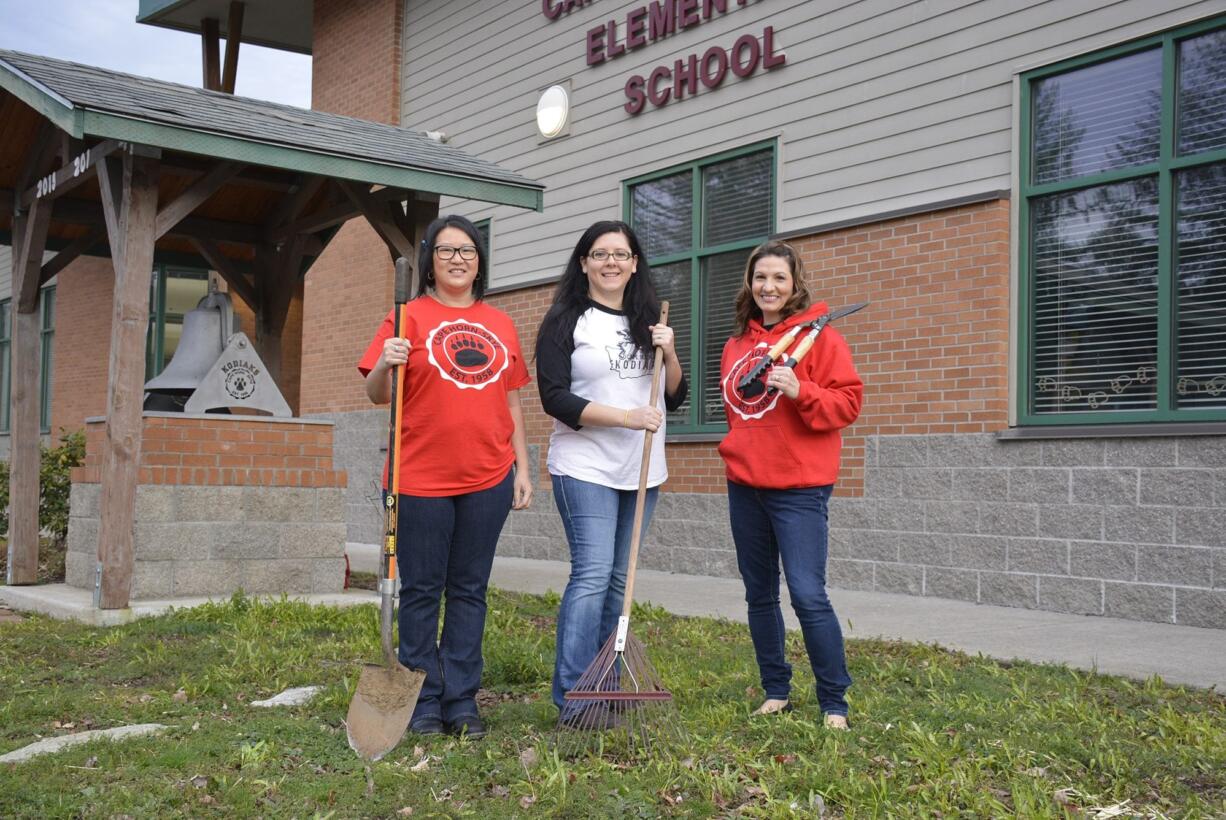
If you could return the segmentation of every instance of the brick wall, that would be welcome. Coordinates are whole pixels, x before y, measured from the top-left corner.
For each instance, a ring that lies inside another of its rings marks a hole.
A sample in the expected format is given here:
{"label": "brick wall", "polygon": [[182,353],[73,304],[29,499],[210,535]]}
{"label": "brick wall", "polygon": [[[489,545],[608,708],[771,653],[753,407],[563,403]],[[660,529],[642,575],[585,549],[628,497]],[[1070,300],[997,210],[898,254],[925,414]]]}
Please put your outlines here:
{"label": "brick wall", "polygon": [[[344,225],[305,277],[302,320],[300,414],[305,415],[368,409],[369,403],[354,365],[392,304],[393,266],[385,245],[362,219],[354,219]],[[361,4],[342,0],[317,0],[314,5],[312,108],[394,125],[399,123],[400,89],[399,83],[404,3],[394,0],[365,0]]]}
{"label": "brick wall", "polygon": [[114,278],[111,260],[82,256],[57,275],[55,317],[56,334],[52,358],[51,429],[54,438],[60,429],[74,430],[83,428],[86,417],[105,415],[107,405],[107,390]]}
{"label": "brick wall", "polygon": [[[139,477],[139,484],[177,484],[241,486],[344,487],[346,474],[333,469],[333,431],[331,425],[317,422],[292,422],[268,419],[240,419],[233,417],[202,418],[198,416],[156,415],[144,416]],[[73,470],[72,482],[99,483],[105,433],[103,421],[96,421],[86,425],[86,457],[82,466]]]}
{"label": "brick wall", "polygon": [[[1008,201],[999,201],[962,207],[792,240],[801,254],[812,292],[834,306],[871,300],[870,308],[840,321],[839,327],[850,343],[857,367],[866,383],[864,410],[859,420],[845,434],[839,495],[860,496],[864,485],[865,437],[881,435],[980,432],[1003,429],[1007,424],[1008,287]],[[667,449],[670,477],[663,491],[682,493],[724,493],[724,469],[713,442],[671,443]],[[535,332],[551,298],[553,285],[494,295],[489,301],[512,316],[529,356]],[[524,396],[529,442],[545,448],[551,423],[542,410],[533,388]]]}

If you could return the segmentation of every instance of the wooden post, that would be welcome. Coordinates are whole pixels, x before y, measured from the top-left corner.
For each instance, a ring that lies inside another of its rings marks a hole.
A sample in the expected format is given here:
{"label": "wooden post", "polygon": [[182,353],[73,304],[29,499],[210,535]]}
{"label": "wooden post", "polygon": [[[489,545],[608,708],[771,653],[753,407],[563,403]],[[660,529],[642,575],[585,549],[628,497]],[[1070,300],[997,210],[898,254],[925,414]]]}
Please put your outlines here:
{"label": "wooden post", "polygon": [[[102,481],[98,554],[100,574],[99,585],[95,592],[96,605],[104,610],[128,607],[134,563],[134,537],[135,501],[141,449],[145,348],[157,210],[159,163],[156,157],[129,155],[124,157],[119,214],[113,214],[107,223],[124,227],[121,235],[111,237],[111,248],[123,248],[117,259],[109,360],[107,421],[101,468]],[[104,190],[103,207],[110,207]]]}
{"label": "wooden post", "polygon": [[51,204],[36,200],[27,214],[13,220],[14,245],[12,278],[13,296],[11,303],[11,359],[10,506],[7,583],[12,585],[36,583],[39,547],[40,443],[40,405],[39,372],[40,315],[38,309],[38,282],[50,219]]}
{"label": "wooden post", "polygon": [[233,94],[235,89],[237,69],[245,4],[236,0],[230,2],[226,40],[226,48],[221,86],[221,90],[227,93]]}
{"label": "wooden post", "polygon": [[220,67],[220,56],[219,21],[215,18],[201,19],[203,88],[210,90],[221,90]]}

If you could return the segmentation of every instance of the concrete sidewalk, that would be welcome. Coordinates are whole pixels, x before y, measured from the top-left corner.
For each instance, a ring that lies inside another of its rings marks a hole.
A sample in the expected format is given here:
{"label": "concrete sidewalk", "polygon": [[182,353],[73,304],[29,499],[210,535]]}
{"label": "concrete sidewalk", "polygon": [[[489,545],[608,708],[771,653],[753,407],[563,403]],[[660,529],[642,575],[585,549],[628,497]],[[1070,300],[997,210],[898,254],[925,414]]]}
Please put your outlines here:
{"label": "concrete sidewalk", "polygon": [[[1226,690],[1226,631],[1165,624],[982,605],[936,598],[831,589],[830,595],[848,638],[884,638],[937,645],[996,658],[1067,664],[1071,667],[1144,679],[1157,674],[1168,682]],[[741,580],[641,570],[636,574],[635,599],[652,603],[678,615],[713,616],[743,622],[747,619]],[[491,584],[503,589],[540,594],[550,589],[560,593],[565,587],[570,564],[561,562],[499,557],[495,561]],[[789,629],[799,628],[794,615],[785,601],[784,615]]]}
{"label": "concrete sidewalk", "polygon": [[[1146,622],[982,605],[944,599],[833,589],[829,592],[848,638],[881,638],[927,643],[996,658],[1061,663],[1077,668],[1144,679],[1157,674],[1168,682],[1226,690],[1226,631]],[[720,617],[743,623],[747,617],[740,579],[687,575],[640,569],[636,578],[635,600],[653,603],[675,614]],[[95,611],[89,592],[59,584],[27,587],[0,587],[0,603],[18,610],[38,612],[100,625],[114,624],[204,602],[206,598],[137,602],[128,610]],[[567,581],[569,563],[502,557],[495,559],[491,584],[503,589],[539,594],[551,590],[561,593]],[[315,603],[339,606],[378,602],[376,593],[352,589],[341,594],[293,596]],[[354,570],[377,571],[378,547],[351,543],[348,547]],[[783,611],[788,628],[799,627],[786,600]]]}

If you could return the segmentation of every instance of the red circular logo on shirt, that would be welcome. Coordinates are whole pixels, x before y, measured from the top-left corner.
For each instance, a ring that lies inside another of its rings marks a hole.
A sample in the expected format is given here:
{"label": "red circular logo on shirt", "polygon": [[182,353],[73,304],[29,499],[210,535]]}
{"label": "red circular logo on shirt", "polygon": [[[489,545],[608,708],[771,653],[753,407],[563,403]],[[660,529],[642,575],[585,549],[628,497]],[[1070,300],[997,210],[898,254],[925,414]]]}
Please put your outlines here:
{"label": "red circular logo on shirt", "polygon": [[429,359],[444,378],[463,389],[481,389],[496,381],[509,364],[509,354],[507,348],[495,334],[479,323],[462,320],[449,320],[442,323],[428,334],[426,341]]}
{"label": "red circular logo on shirt", "polygon": [[770,349],[767,344],[761,343],[741,357],[731,368],[722,381],[722,392],[725,403],[744,420],[760,418],[775,407],[781,394],[777,391],[773,393],[767,392],[765,382],[766,376],[770,371],[770,367],[744,390],[738,390],[737,385],[746,374],[750,372],[761,358]]}

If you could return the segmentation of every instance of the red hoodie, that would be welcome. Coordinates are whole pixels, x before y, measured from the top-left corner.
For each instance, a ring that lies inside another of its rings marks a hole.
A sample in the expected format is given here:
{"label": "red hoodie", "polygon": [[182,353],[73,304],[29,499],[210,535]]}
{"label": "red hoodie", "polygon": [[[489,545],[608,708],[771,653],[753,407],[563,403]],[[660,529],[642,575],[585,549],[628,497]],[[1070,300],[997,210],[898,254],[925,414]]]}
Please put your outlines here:
{"label": "red hoodie", "polygon": [[[750,320],[746,333],[726,341],[721,360],[721,389],[730,430],[718,448],[725,462],[727,479],[737,483],[764,489],[782,489],[829,485],[836,481],[840,460],[841,430],[855,421],[860,411],[864,386],[854,367],[847,343],[833,327],[825,326],[813,346],[795,368],[801,391],[794,401],[780,392],[747,396],[736,390],[736,384],[791,327],[809,322],[829,311],[825,302],[819,302],[803,312],[789,317],[767,331],[758,320]],[[789,351],[809,332],[802,329]]]}

